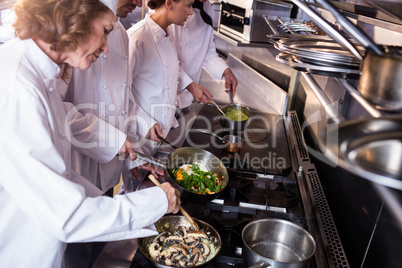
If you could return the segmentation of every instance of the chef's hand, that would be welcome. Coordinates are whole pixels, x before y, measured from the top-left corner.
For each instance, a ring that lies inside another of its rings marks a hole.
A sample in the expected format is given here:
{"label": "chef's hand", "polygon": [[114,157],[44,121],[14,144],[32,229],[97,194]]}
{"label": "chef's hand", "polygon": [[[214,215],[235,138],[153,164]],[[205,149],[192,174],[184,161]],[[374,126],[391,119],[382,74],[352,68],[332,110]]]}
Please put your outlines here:
{"label": "chef's hand", "polygon": [[125,160],[128,156],[129,157],[131,161],[135,160],[137,156],[128,137],[127,137],[122,147],[119,151],[117,155],[123,157]]}
{"label": "chef's hand", "polygon": [[163,182],[165,183],[160,184],[160,186],[164,191],[167,196],[168,200],[168,209],[166,213],[166,214],[171,213],[178,213],[180,205],[181,205],[180,194],[181,193],[168,182]]}
{"label": "chef's hand", "polygon": [[162,142],[162,141],[158,139],[157,135],[162,136],[163,134],[159,124],[154,124],[149,130],[146,136],[146,138],[156,142]]}
{"label": "chef's hand", "polygon": [[194,82],[193,82],[186,87],[189,92],[193,95],[193,97],[197,103],[201,103],[208,104],[209,102],[205,96],[203,95],[206,94],[212,101],[213,97],[209,91],[205,88],[199,85]]}
{"label": "chef's hand", "polygon": [[156,178],[160,177],[158,176],[163,176],[164,174],[163,170],[161,170],[152,165],[151,165],[148,163],[146,163],[130,170],[134,177],[139,181],[141,180],[141,177],[139,173],[138,169],[149,171],[150,171],[152,175]]}
{"label": "chef's hand", "polygon": [[228,93],[231,89],[233,93],[233,96],[235,96],[235,92],[238,84],[238,82],[236,78],[232,72],[230,68],[226,68],[223,74],[223,75],[225,78],[225,88],[227,89],[224,91]]}

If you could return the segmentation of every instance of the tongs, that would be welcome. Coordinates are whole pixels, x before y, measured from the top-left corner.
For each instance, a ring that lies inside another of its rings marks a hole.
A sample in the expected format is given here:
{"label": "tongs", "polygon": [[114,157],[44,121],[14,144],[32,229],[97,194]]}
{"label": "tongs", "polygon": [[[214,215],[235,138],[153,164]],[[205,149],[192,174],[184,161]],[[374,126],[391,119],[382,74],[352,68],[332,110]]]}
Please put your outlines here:
{"label": "tongs", "polygon": [[172,144],[161,136],[160,135],[156,133],[156,135],[158,138],[158,139],[167,144],[172,148],[175,150],[178,148],[176,146]]}

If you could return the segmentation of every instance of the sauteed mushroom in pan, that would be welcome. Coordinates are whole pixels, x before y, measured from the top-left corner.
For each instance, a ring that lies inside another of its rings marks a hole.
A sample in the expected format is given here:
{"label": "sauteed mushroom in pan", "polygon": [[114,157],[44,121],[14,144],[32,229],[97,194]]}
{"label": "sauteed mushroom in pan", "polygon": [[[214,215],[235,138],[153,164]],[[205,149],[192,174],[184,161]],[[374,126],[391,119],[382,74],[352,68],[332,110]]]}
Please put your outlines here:
{"label": "sauteed mushroom in pan", "polygon": [[219,252],[221,245],[221,238],[214,228],[205,222],[197,220],[200,227],[200,231],[194,231],[185,218],[186,217],[173,215],[171,216],[166,216],[161,219],[155,224],[160,235],[139,239],[139,247],[145,256],[149,259],[158,267],[191,267],[203,265],[213,259]]}

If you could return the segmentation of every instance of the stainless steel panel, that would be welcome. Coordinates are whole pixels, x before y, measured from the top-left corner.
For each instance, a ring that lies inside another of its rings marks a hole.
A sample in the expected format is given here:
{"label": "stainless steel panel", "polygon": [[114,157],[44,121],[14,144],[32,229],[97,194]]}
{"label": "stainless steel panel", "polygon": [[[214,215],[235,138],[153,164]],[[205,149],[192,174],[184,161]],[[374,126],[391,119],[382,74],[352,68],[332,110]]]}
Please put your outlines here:
{"label": "stainless steel panel", "polygon": [[[238,80],[239,82],[234,99],[235,103],[240,103],[254,110],[265,113],[278,114],[283,114],[286,106],[288,94],[279,87],[234,56],[230,54],[229,55],[227,63]],[[208,89],[213,94],[215,102],[222,104],[229,104],[229,95],[225,92],[224,81],[219,84],[217,84],[209,74],[204,69],[201,78],[200,84]]]}

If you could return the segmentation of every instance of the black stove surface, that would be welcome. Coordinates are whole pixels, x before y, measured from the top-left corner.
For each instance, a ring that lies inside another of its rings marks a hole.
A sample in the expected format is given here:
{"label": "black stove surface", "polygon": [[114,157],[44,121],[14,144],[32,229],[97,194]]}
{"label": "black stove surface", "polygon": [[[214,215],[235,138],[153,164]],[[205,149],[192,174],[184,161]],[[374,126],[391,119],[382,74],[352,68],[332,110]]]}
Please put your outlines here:
{"label": "black stove surface", "polygon": [[[281,115],[253,112],[249,120],[248,126],[242,132],[233,132],[228,128],[222,127],[220,123],[221,116],[215,107],[208,105],[203,105],[182,147],[195,147],[207,150],[219,158],[225,165],[229,171],[242,171],[265,174],[276,174],[285,175],[289,173],[291,169],[291,163],[283,119]],[[213,132],[222,137],[228,134],[237,135],[243,137],[244,141],[243,147],[240,153],[231,153],[224,150],[224,144],[217,138],[207,134],[197,131],[200,129],[205,129]]]}

